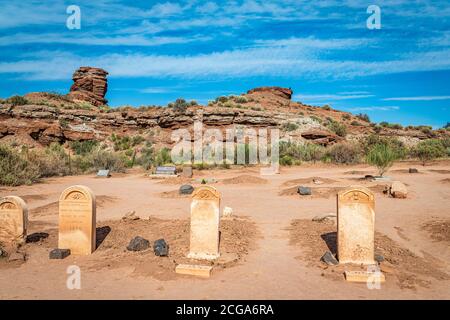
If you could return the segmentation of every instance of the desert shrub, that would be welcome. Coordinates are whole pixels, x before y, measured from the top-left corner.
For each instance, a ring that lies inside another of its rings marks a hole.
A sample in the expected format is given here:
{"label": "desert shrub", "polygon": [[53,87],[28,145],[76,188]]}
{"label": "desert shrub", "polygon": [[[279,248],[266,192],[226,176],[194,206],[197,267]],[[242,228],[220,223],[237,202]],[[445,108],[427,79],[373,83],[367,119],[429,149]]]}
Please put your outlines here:
{"label": "desert shrub", "polygon": [[84,155],[90,153],[94,148],[98,146],[98,141],[92,140],[88,140],[84,141],[73,141],[69,143],[69,146],[72,151],[77,155]]}
{"label": "desert shrub", "polygon": [[139,145],[146,140],[145,139],[143,136],[139,135],[136,135],[131,138],[131,146],[135,147],[135,146]]}
{"label": "desert shrub", "polygon": [[287,141],[289,142],[282,141],[279,145],[279,149],[280,159],[286,156],[290,157],[295,163],[295,161],[299,162],[304,161],[313,161],[313,162],[321,160],[325,153],[325,148],[321,146],[311,143],[300,144],[298,143]]}
{"label": "desert shrub", "polygon": [[17,186],[25,184],[31,184],[39,180],[39,172],[36,164],[32,163],[28,161],[26,156],[12,148],[0,144],[0,185],[13,186]]}
{"label": "desert shrub", "polygon": [[138,165],[139,164],[146,170],[150,169],[154,161],[154,149],[151,143],[152,142],[147,141],[145,145],[141,150],[141,152],[140,156],[137,160]]}
{"label": "desert shrub", "polygon": [[397,161],[397,154],[393,148],[389,144],[383,143],[378,143],[373,145],[367,154],[366,159],[367,163],[377,167],[379,171],[379,175],[382,176],[393,164],[396,159]]}
{"label": "desert shrub", "polygon": [[6,102],[12,105],[13,106],[18,106],[25,105],[29,103],[27,99],[21,96],[16,95],[7,99]]}
{"label": "desert shrub", "polygon": [[221,96],[217,98],[216,97],[216,102],[226,103],[229,99],[230,98],[225,96]]}
{"label": "desert shrub", "polygon": [[294,161],[291,156],[287,155],[285,155],[280,158],[280,165],[285,166],[292,166],[294,162]]}
{"label": "desert shrub", "polygon": [[356,115],[356,117],[363,121],[371,123],[370,122],[370,117],[366,114],[360,113]]}
{"label": "desert shrub", "polygon": [[352,121],[351,124],[353,126],[361,126],[361,123],[357,121]]}
{"label": "desert shrub", "polygon": [[324,121],[320,118],[314,115],[312,115],[309,117],[320,124]]}
{"label": "desert shrub", "polygon": [[186,110],[188,106],[188,104],[185,99],[181,98],[178,98],[174,103],[167,105],[172,108],[173,108],[174,111],[180,113],[184,113]]}
{"label": "desert shrub", "polygon": [[340,123],[336,121],[332,121],[328,124],[328,128],[337,135],[343,137],[345,137],[347,133],[347,130],[345,125]]}
{"label": "desert shrub", "polygon": [[360,145],[362,150],[365,154],[369,153],[373,147],[379,144],[384,144],[390,147],[390,148],[395,154],[397,159],[403,159],[407,157],[409,153],[409,151],[402,141],[395,137],[382,137],[376,134],[372,134],[360,140]]}
{"label": "desert shrub", "polygon": [[327,110],[331,110],[331,106],[327,104],[323,106],[322,105],[322,109]]}
{"label": "desert shrub", "polygon": [[352,117],[348,114],[345,114],[341,117],[345,120],[350,120],[351,118]]}
{"label": "desert shrub", "polygon": [[190,106],[198,106],[199,105],[197,101],[195,100],[191,100],[189,103]]}
{"label": "desert shrub", "polygon": [[31,162],[37,164],[40,177],[45,177],[60,176],[70,174],[70,170],[69,157],[64,148],[58,143],[54,142],[47,147],[43,150],[29,152],[28,159]]}
{"label": "desert shrub", "polygon": [[360,162],[360,150],[358,146],[354,144],[346,143],[338,143],[328,148],[326,153],[324,156],[325,159],[329,159],[332,162],[340,164],[354,164]]}
{"label": "desert shrub", "polygon": [[282,129],[289,132],[292,131],[293,131],[297,130],[299,126],[296,123],[290,122],[283,124]]}
{"label": "desert shrub", "polygon": [[246,98],[242,96],[238,96],[240,97],[235,97],[234,101],[237,103],[244,104],[248,102]]}
{"label": "desert shrub", "polygon": [[121,151],[130,149],[132,145],[131,144],[131,140],[129,136],[119,136],[114,133],[111,136],[111,141],[112,141],[114,145],[113,144],[114,151]]}
{"label": "desert shrub", "polygon": [[155,165],[159,166],[172,163],[170,149],[167,148],[163,148],[159,150],[158,151],[155,156],[155,160],[154,161]]}
{"label": "desert shrub", "polygon": [[83,164],[84,168],[78,168],[81,169],[85,169],[81,171],[90,171],[94,172],[102,169],[109,170],[113,172],[124,172],[126,161],[127,160],[124,155],[106,150],[100,146],[95,148],[92,152],[83,157],[77,157],[74,161],[76,165]]}
{"label": "desert shrub", "polygon": [[384,121],[379,123],[380,126],[385,128],[396,129],[398,130],[403,129],[403,126],[399,124],[397,124],[389,123]]}
{"label": "desert shrub", "polygon": [[426,162],[437,158],[444,157],[448,155],[448,151],[444,144],[442,140],[434,139],[430,139],[422,141],[414,148],[413,153],[415,156],[421,160],[423,165],[425,166]]}
{"label": "desert shrub", "polygon": [[443,129],[447,129],[445,130],[450,131],[450,122],[447,122],[447,124],[443,126]]}

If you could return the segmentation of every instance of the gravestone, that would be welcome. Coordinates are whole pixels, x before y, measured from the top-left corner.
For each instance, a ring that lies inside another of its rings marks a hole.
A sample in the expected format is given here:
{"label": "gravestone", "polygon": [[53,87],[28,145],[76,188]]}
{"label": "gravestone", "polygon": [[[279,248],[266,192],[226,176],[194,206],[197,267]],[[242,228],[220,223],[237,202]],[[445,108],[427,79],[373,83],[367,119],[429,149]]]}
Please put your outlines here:
{"label": "gravestone", "polygon": [[24,200],[19,197],[13,196],[8,196],[0,199],[0,242],[5,243],[19,243],[25,240],[27,230],[28,218],[28,209],[27,205]]}
{"label": "gravestone", "polygon": [[59,200],[59,240],[58,245],[59,249],[70,249],[72,255],[88,255],[95,251],[96,245],[96,203],[95,196],[89,188],[84,186],[72,186],[63,191]]}
{"label": "gravestone", "polygon": [[111,177],[110,170],[99,170],[97,173],[97,177],[102,178],[109,178]]}
{"label": "gravestone", "polygon": [[374,196],[372,192],[366,188],[357,186],[358,187],[351,187],[338,193],[337,198],[337,223],[338,227],[337,238],[337,249],[339,263],[374,264],[374,224],[375,226]]}
{"label": "gravestone", "polygon": [[156,166],[155,174],[158,175],[175,175],[176,173],[176,167],[170,166],[158,166],[157,168]]}
{"label": "gravestone", "polygon": [[187,257],[194,259],[214,260],[220,256],[219,251],[219,234],[220,212],[220,194],[215,188],[208,186],[201,186],[195,190],[192,196],[191,211],[190,251]]}
{"label": "gravestone", "polygon": [[183,167],[182,174],[182,176],[188,178],[192,178],[193,176],[193,171],[192,167],[188,166],[190,167]]}

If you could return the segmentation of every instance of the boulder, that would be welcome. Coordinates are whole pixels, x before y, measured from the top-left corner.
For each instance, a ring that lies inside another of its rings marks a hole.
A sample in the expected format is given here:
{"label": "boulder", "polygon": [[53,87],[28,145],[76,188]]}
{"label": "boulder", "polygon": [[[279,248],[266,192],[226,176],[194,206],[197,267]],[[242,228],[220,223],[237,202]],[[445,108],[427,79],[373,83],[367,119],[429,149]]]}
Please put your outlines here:
{"label": "boulder", "polygon": [[394,198],[407,198],[408,191],[407,190],[406,186],[402,183],[398,181],[394,181],[391,185],[389,190],[389,194]]}
{"label": "boulder", "polygon": [[233,213],[233,209],[230,207],[225,207],[223,210],[223,217],[231,217]]}
{"label": "boulder", "polygon": [[164,239],[159,239],[154,242],[153,249],[156,256],[168,256],[169,249],[169,245],[166,243]]}
{"label": "boulder", "polygon": [[135,211],[131,211],[129,212],[122,217],[122,220],[127,221],[133,221],[138,220],[141,218],[138,216],[136,216],[136,212]]}
{"label": "boulder", "polygon": [[53,249],[49,254],[49,259],[64,259],[70,255],[71,254],[71,250],[69,249]]}
{"label": "boulder", "polygon": [[300,186],[298,189],[298,193],[303,196],[307,195],[311,195],[312,193],[312,191],[310,187],[308,187]]}
{"label": "boulder", "polygon": [[417,170],[419,169],[414,168],[409,168],[409,173],[411,174],[420,172]]}
{"label": "boulder", "polygon": [[193,193],[194,189],[195,188],[191,185],[182,185],[179,190],[179,194],[184,195],[189,195]]}
{"label": "boulder", "polygon": [[251,90],[248,91],[247,94],[259,93],[263,93],[265,92],[270,93],[283,98],[291,100],[293,92],[290,88],[285,88],[273,86],[274,87],[263,87],[255,88]]}
{"label": "boulder", "polygon": [[147,240],[139,236],[138,236],[133,239],[132,239],[127,247],[127,250],[132,251],[142,251],[148,249],[150,246],[150,242]]}

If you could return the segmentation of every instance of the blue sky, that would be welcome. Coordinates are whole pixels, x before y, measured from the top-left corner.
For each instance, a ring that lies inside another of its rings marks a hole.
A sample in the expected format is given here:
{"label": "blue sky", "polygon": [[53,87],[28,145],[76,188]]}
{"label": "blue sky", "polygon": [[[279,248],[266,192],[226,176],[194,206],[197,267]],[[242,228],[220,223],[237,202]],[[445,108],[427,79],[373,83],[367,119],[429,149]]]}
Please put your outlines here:
{"label": "blue sky", "polygon": [[[294,100],[315,105],[331,104],[334,108],[357,113],[368,113],[372,120],[418,125],[423,124],[441,127],[450,120],[450,1],[414,1],[408,0],[374,1],[347,0],[339,1],[268,0],[212,1],[142,1],[99,0],[95,1],[64,0],[34,1],[0,0],[0,98],[35,91],[69,92],[73,70],[83,65],[102,67],[109,71],[109,90],[107,96],[110,106],[166,104],[180,97],[196,100],[203,103],[220,95],[239,94],[257,86],[274,85],[290,87],[294,90]],[[378,5],[381,10],[381,30],[369,30],[366,25],[368,5]],[[65,24],[69,15],[65,11],[70,4],[81,8],[81,30],[69,30]]]}

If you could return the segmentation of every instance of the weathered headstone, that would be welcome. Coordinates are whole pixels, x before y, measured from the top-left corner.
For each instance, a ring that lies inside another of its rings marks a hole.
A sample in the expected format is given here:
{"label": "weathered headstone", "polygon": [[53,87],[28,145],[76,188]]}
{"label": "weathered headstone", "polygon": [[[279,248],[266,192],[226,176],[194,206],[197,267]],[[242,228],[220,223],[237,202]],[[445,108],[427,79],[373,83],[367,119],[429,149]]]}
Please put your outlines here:
{"label": "weathered headstone", "polygon": [[182,176],[188,178],[192,178],[193,176],[193,170],[191,166],[187,167],[183,167],[182,174]]}
{"label": "weathered headstone", "polygon": [[208,186],[201,186],[195,190],[192,196],[191,211],[190,251],[188,256],[189,258],[198,259],[214,260],[220,256],[219,251],[219,234],[220,212],[220,194],[215,188]]}
{"label": "weathered headstone", "polygon": [[84,186],[73,186],[66,189],[61,195],[59,202],[59,240],[58,245],[59,249],[70,249],[72,255],[88,255],[95,251],[96,245],[96,203],[95,196],[89,188]]}
{"label": "weathered headstone", "polygon": [[16,243],[24,241],[26,236],[28,220],[28,208],[24,200],[19,197],[13,196],[8,196],[0,199],[0,242],[5,243]]}
{"label": "weathered headstone", "polygon": [[357,186],[359,187],[351,187],[337,194],[337,223],[338,227],[337,240],[338,257],[339,263],[374,264],[374,224],[375,226],[374,196],[372,192],[366,188]]}
{"label": "weathered headstone", "polygon": [[109,178],[111,177],[110,170],[99,170],[97,173],[97,177],[102,178]]}
{"label": "weathered headstone", "polygon": [[158,166],[157,168],[156,166],[155,174],[158,175],[175,175],[176,173],[176,167],[170,166]]}

